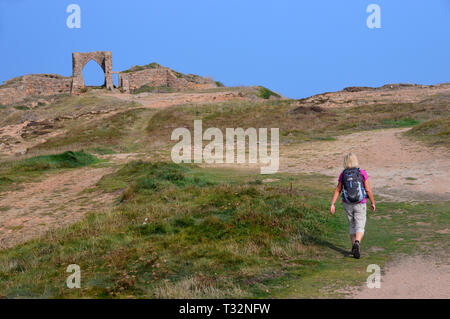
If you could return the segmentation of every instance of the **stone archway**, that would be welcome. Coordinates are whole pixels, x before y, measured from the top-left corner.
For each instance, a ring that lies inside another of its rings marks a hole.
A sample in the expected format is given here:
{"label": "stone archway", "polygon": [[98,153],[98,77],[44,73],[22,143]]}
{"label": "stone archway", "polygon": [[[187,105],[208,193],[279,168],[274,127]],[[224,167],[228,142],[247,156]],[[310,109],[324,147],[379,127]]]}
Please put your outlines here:
{"label": "stone archway", "polygon": [[73,72],[72,77],[72,93],[80,93],[81,88],[85,87],[84,79],[82,71],[85,65],[91,60],[93,60],[99,64],[105,74],[105,84],[106,88],[112,90],[114,86],[113,82],[112,59],[112,53],[109,51],[99,51],[95,52],[83,53],[76,52],[72,53],[72,57],[73,63],[72,68]]}

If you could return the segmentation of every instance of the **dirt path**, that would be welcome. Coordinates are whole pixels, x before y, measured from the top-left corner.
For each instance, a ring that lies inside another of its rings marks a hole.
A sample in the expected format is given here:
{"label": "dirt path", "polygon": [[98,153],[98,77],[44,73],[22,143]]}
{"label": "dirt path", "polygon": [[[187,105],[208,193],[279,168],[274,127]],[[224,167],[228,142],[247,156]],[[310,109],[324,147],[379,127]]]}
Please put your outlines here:
{"label": "dirt path", "polygon": [[[40,235],[49,229],[77,221],[82,217],[84,212],[106,207],[112,200],[112,196],[103,194],[80,193],[85,189],[95,184],[103,175],[108,173],[112,169],[98,168],[100,169],[83,168],[45,177],[39,182],[23,184],[21,190],[8,192],[0,194],[0,248],[10,247],[18,243]],[[221,102],[236,99],[244,99],[239,92],[216,92],[212,93],[184,93],[162,94],[142,94],[138,95],[111,93],[107,94],[128,102],[135,101],[142,105],[135,108],[162,108],[185,103],[200,103]],[[1,127],[0,137],[8,137],[17,141],[4,150],[0,144],[0,151],[4,155],[25,154],[27,149],[44,142],[49,138],[65,132],[64,130],[55,130],[48,134],[41,135],[37,138],[25,141],[21,135],[29,122],[25,122],[20,124]],[[86,113],[86,121],[96,120],[129,110],[130,109],[122,109],[96,114]],[[118,163],[129,160],[134,157],[127,154],[121,158],[119,153],[113,160]]]}
{"label": "dirt path", "polygon": [[[401,201],[450,200],[450,154],[448,150],[431,148],[402,136],[407,129],[403,128],[361,132],[339,137],[336,141],[316,142],[282,148],[281,153],[281,171],[319,173],[328,175],[337,177],[342,169],[343,156],[350,151],[356,152],[359,158],[361,167],[367,170],[374,193],[380,195],[389,200]],[[443,251],[431,258],[421,256],[409,257],[402,257],[387,265],[382,277],[381,288],[368,289],[366,285],[359,289],[348,289],[341,290],[347,298],[450,298],[450,261],[448,257],[448,251]]]}
{"label": "dirt path", "polygon": [[246,99],[241,92],[225,91],[224,92],[202,93],[169,93],[171,94],[163,93],[143,93],[135,95],[134,94],[116,93],[108,93],[104,95],[110,96],[129,102],[134,101],[143,105],[139,107],[150,108],[162,108],[180,104],[195,103],[210,103],[223,102],[235,99]]}
{"label": "dirt path", "polygon": [[[334,141],[320,141],[291,146],[283,146],[280,150],[280,172],[291,172],[320,173],[337,177],[342,168],[343,156],[351,150],[358,154],[361,166],[368,172],[374,192],[388,199],[401,201],[418,200],[450,199],[450,155],[448,150],[431,148],[401,136],[406,129],[387,129],[383,130],[361,132],[339,137]],[[79,220],[85,212],[107,208],[114,196],[97,193],[82,193],[83,190],[93,185],[105,174],[109,173],[113,168],[83,168],[49,176],[36,183],[23,184],[21,190],[8,192],[0,194],[0,248],[10,247],[18,243],[37,236],[50,229]],[[450,268],[448,258],[443,260],[414,257],[404,257],[387,266],[386,271],[382,276],[382,285],[380,289],[369,289],[365,286],[348,297],[357,298],[449,298]],[[163,107],[183,103],[189,103],[190,101],[179,102],[185,98],[157,101],[150,97],[145,100],[145,107]],[[125,161],[129,158],[133,158],[135,154],[116,155],[115,162]]]}
{"label": "dirt path", "polygon": [[[110,110],[98,112],[88,112],[75,118],[83,118],[85,122],[95,121],[137,108],[163,108],[181,104],[194,103],[198,104],[207,103],[214,103],[240,99],[246,99],[241,92],[224,91],[226,92],[202,93],[173,93],[169,94],[157,93],[143,93],[138,95],[119,93],[103,93],[104,96],[110,96],[127,102],[138,102],[139,106],[124,109]],[[0,127],[0,140],[9,140],[8,144],[0,143],[0,154],[6,158],[13,156],[18,156],[25,155],[28,149],[45,142],[51,138],[66,133],[65,129],[55,129],[48,133],[43,134],[36,138],[25,140],[22,135],[30,122],[26,121],[22,123]],[[42,123],[52,119],[44,119],[36,123]]]}
{"label": "dirt path", "polygon": [[79,220],[85,212],[107,208],[113,200],[113,196],[97,192],[89,193],[81,193],[85,189],[94,185],[102,176],[112,171],[112,168],[83,168],[70,170],[62,173],[49,175],[38,182],[23,184],[20,190],[0,193],[0,248],[6,248],[40,235],[51,228],[55,228]]}
{"label": "dirt path", "polygon": [[450,267],[449,260],[439,260],[418,256],[402,258],[388,265],[385,274],[382,274],[380,288],[369,288],[365,286],[361,289],[348,294],[346,297],[360,299],[391,299],[395,298],[402,299],[439,299],[450,299]]}
{"label": "dirt path", "polygon": [[340,137],[335,141],[320,141],[285,147],[280,149],[280,171],[291,172],[311,172],[324,174],[337,177],[342,170],[343,156],[350,151],[357,152],[361,167],[368,172],[370,182],[375,194],[381,195],[391,200],[401,201],[418,200],[450,200],[450,154],[449,150],[431,148],[402,136],[407,129],[403,128],[360,132]]}

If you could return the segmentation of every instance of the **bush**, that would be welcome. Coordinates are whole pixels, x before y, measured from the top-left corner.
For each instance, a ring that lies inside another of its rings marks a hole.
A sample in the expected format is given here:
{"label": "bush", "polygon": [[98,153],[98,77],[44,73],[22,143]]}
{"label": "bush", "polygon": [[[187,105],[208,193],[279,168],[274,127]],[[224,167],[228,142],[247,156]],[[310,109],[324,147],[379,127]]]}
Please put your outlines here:
{"label": "bush", "polygon": [[49,169],[62,168],[75,168],[90,165],[99,162],[99,159],[92,155],[84,152],[76,152],[68,151],[60,154],[39,156],[26,159],[15,163],[14,168],[17,169],[21,169],[27,171],[36,171]]}
{"label": "bush", "polygon": [[17,110],[25,110],[23,111],[29,110],[29,107],[22,105],[18,105],[13,107]]}
{"label": "bush", "polygon": [[157,87],[145,85],[144,85],[139,88],[130,91],[132,92],[129,93],[134,94],[138,94],[147,92],[152,93],[172,93],[173,91],[173,89],[167,86],[161,86]]}
{"label": "bush", "polygon": [[422,123],[413,127],[413,128],[406,132],[407,135],[415,137],[432,144],[445,146],[450,147],[450,116],[445,118],[437,119],[430,120]]}
{"label": "bush", "polygon": [[154,191],[162,189],[169,189],[174,187],[179,188],[191,186],[202,187],[210,186],[216,184],[203,177],[191,176],[191,170],[186,166],[171,163],[159,162],[152,163],[140,161],[133,161],[128,163],[115,174],[112,176],[106,176],[100,180],[99,185],[108,191],[114,191],[125,188],[121,201],[125,201],[133,199],[140,194],[146,194],[150,191]]}
{"label": "bush", "polygon": [[141,65],[136,65],[127,70],[121,72],[124,73],[128,73],[140,71],[147,69],[163,68],[162,67],[162,66],[155,62],[149,64],[140,66]]}
{"label": "bush", "polygon": [[389,119],[384,121],[384,124],[388,125],[390,127],[408,127],[413,126],[419,124],[419,121],[411,118],[401,118],[399,119]]}
{"label": "bush", "polygon": [[272,96],[279,98],[281,97],[280,95],[264,87],[259,87],[258,91],[257,96],[264,99],[268,99]]}

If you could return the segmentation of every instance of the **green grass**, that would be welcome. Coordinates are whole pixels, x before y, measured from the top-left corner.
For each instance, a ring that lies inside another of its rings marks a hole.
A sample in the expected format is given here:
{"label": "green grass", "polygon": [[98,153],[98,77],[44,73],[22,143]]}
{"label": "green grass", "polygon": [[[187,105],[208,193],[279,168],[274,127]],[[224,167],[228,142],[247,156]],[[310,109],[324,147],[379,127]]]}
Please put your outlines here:
{"label": "green grass", "polygon": [[[116,105],[117,101],[104,97],[99,99],[88,94],[86,96],[69,99],[64,98],[58,102],[29,112],[54,112],[62,115],[67,110],[100,110],[106,108],[106,104],[111,100],[113,107],[124,108],[123,112],[96,120],[87,121],[82,118],[75,120],[54,122],[55,127],[60,127],[68,132],[52,138],[28,151],[32,154],[44,151],[60,152],[66,150],[74,150],[98,148],[108,148],[115,152],[165,151],[176,142],[169,140],[174,128],[184,127],[193,130],[193,120],[202,119],[204,127],[216,127],[224,131],[227,127],[260,128],[279,127],[282,145],[318,140],[330,141],[341,135],[367,130],[414,126],[418,128],[411,131],[410,137],[441,145],[448,145],[448,120],[444,120],[449,117],[448,98],[442,97],[417,103],[381,104],[347,108],[329,108],[298,106],[297,100],[232,101],[207,104],[185,104],[157,110],[139,109],[126,110],[130,105]],[[241,90],[245,96],[255,96],[262,87],[254,87]],[[215,88],[220,91],[225,88]],[[436,128],[429,128],[433,124]]]}
{"label": "green grass", "polygon": [[[216,127],[224,131],[227,127],[258,128],[267,128],[276,127],[280,129],[280,142],[284,144],[295,143],[314,140],[333,140],[337,136],[367,130],[403,127],[407,127],[431,120],[449,116],[450,112],[447,103],[437,103],[385,104],[346,108],[296,107],[296,102],[291,100],[269,100],[265,101],[233,101],[200,105],[190,104],[175,106],[160,110],[148,120],[147,133],[157,145],[171,145],[170,136],[174,128],[185,127],[193,131],[193,120],[202,119],[204,128],[211,127]],[[442,132],[438,132],[440,138],[449,141],[443,126]]]}
{"label": "green grass", "polygon": [[78,168],[98,163],[101,161],[94,156],[83,151],[77,152],[68,151],[63,153],[58,154],[37,156],[17,161],[7,162],[0,163],[0,191],[8,189],[13,185],[17,185],[23,182],[29,182],[47,172],[51,170],[74,168]]}
{"label": "green grass", "polygon": [[90,154],[82,152],[76,152],[69,151],[59,154],[38,156],[29,158],[18,162],[13,165],[14,169],[26,171],[36,171],[52,169],[61,168],[76,168],[93,164],[99,161],[96,157]]}
{"label": "green grass", "polygon": [[429,144],[437,146],[443,146],[449,148],[450,146],[450,117],[445,117],[427,121],[418,125],[414,127],[410,130],[406,132],[406,135],[423,141]]}
{"label": "green grass", "polygon": [[[322,235],[327,217],[324,207],[313,201],[306,201],[301,189],[289,190],[288,185],[254,185],[255,175],[241,176],[225,182],[216,182],[222,176],[214,176],[214,171],[163,163],[132,162],[123,166],[119,171],[103,178],[99,183],[100,188],[112,192],[123,189],[118,209],[106,214],[90,214],[82,222],[49,234],[46,238],[34,241],[0,253],[0,290],[7,296],[38,296],[43,289],[52,297],[88,296],[93,297],[126,296],[166,297],[181,293],[192,293],[175,287],[180,284],[191,281],[200,288],[196,296],[208,296],[208,290],[215,296],[250,296],[253,292],[241,289],[239,284],[258,279],[259,275],[271,271],[277,263],[281,249],[295,250],[297,246],[306,247],[312,234]],[[87,289],[72,291],[63,289],[64,282],[59,283],[60,277],[67,275],[62,271],[67,262],[79,264],[83,270],[83,279]],[[32,282],[27,279],[36,274],[38,279]],[[292,177],[285,177],[288,184]],[[16,265],[11,269],[11,262]]]}
{"label": "green grass", "polygon": [[149,64],[140,66],[141,65],[136,65],[127,70],[121,72],[123,73],[127,73],[141,71],[147,69],[163,68],[162,67],[162,66],[155,62]]}
{"label": "green grass", "polygon": [[131,91],[130,93],[133,94],[138,94],[147,92],[154,93],[171,93],[175,90],[167,86],[161,86],[157,87],[145,85],[144,85],[140,87]]}
{"label": "green grass", "polygon": [[[377,212],[373,215],[368,209],[368,216],[365,235],[362,242],[362,258],[358,260],[345,256],[341,251],[350,251],[350,245],[347,231],[348,227],[344,211],[339,204],[337,207],[337,213],[335,217],[329,219],[328,225],[329,231],[326,237],[322,242],[323,255],[314,272],[311,272],[309,276],[294,276],[287,280],[281,281],[273,289],[272,296],[282,298],[311,298],[338,297],[343,296],[335,290],[346,291],[345,287],[358,286],[363,286],[369,274],[366,270],[369,264],[377,264],[383,269],[387,262],[404,256],[421,254],[428,257],[434,251],[441,251],[446,248],[445,244],[450,238],[449,234],[440,234],[435,231],[445,229],[450,223],[450,202],[418,203],[404,203],[384,202],[378,199]],[[428,223],[431,226],[422,226],[417,222]]]}
{"label": "green grass", "polygon": [[390,127],[410,127],[418,124],[421,123],[417,120],[409,118],[401,118],[399,119],[390,119],[384,120],[384,124],[385,124]]}
{"label": "green grass", "polygon": [[[365,269],[370,262],[382,266],[394,254],[420,251],[420,243],[429,242],[431,246],[448,241],[448,235],[433,232],[449,224],[450,203],[412,204],[379,202],[377,215],[391,218],[374,219],[369,216],[362,259],[358,260],[344,256],[343,252],[349,249],[346,219],[339,205],[336,217],[329,215],[328,208],[332,185],[327,177],[316,175],[275,174],[276,182],[263,183],[259,174],[241,170],[207,169],[169,163],[136,161],[123,165],[121,169],[102,178],[98,184],[98,189],[118,194],[118,203],[116,208],[106,213],[93,212],[76,224],[50,232],[46,236],[0,252],[0,292],[6,297],[87,297],[92,298],[117,297],[184,298],[299,297],[340,296],[333,289],[327,290],[329,286],[361,285],[367,276]],[[82,289],[69,289],[65,288],[66,266],[74,263],[81,266]],[[418,221],[431,223],[431,227],[416,225]],[[371,251],[369,247],[382,247],[384,251]]]}
{"label": "green grass", "polygon": [[140,123],[147,120],[156,111],[147,109],[134,109],[115,114],[109,117],[86,123],[79,123],[71,128],[67,133],[49,139],[45,142],[30,149],[29,153],[53,150],[58,151],[68,149],[74,150],[85,149],[92,149],[100,155],[105,149],[107,155],[117,151],[122,152],[131,151],[136,147],[135,143],[141,138],[143,129],[140,127]]}
{"label": "green grass", "polygon": [[15,107],[14,105],[14,109],[18,110],[22,110],[23,111],[29,110],[29,107],[22,105],[16,105]]}
{"label": "green grass", "polygon": [[273,96],[277,98],[278,98],[282,97],[278,94],[264,87],[259,87],[258,93],[257,96],[264,99],[268,99]]}
{"label": "green grass", "polygon": [[96,147],[89,150],[93,152],[94,153],[100,155],[106,155],[115,154],[116,152],[110,148],[98,147]]}
{"label": "green grass", "polygon": [[[0,108],[0,125],[2,126],[21,123],[25,121],[38,121],[46,119],[60,119],[66,117],[74,117],[91,112],[109,111],[139,106],[134,102],[125,102],[114,97],[106,96],[98,96],[95,90],[89,90],[89,92],[79,96],[63,95],[45,97],[35,98],[31,100],[45,99],[49,101],[49,104],[38,103],[36,107],[29,109],[14,105]],[[58,125],[67,125],[65,121],[64,123],[58,121]],[[83,123],[87,120],[84,118],[79,122]],[[74,127],[80,123],[74,123]]]}

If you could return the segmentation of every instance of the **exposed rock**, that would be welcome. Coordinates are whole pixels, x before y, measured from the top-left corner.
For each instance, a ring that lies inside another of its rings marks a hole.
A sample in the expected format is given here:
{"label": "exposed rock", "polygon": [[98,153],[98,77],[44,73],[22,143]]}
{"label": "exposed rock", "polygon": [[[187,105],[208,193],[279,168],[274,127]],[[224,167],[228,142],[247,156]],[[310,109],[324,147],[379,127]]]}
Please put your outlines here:
{"label": "exposed rock", "polygon": [[348,92],[358,92],[363,91],[374,90],[374,88],[370,87],[361,87],[355,86],[353,87],[347,87],[343,89],[343,91]]}

